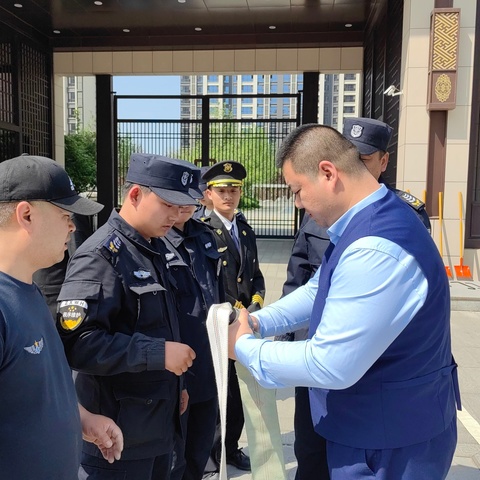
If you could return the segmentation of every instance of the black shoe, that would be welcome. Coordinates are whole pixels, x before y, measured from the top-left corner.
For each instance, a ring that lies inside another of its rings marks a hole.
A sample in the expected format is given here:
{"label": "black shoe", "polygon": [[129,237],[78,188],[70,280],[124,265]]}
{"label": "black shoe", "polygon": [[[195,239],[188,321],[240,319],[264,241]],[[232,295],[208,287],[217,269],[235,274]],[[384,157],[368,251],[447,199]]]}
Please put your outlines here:
{"label": "black shoe", "polygon": [[243,453],[242,449],[238,449],[226,457],[226,462],[227,464],[235,466],[237,469],[245,471],[251,471],[250,458],[244,453]]}
{"label": "black shoe", "polygon": [[205,480],[218,480],[219,478],[219,473],[217,472],[208,472],[210,473],[205,473],[202,478]]}

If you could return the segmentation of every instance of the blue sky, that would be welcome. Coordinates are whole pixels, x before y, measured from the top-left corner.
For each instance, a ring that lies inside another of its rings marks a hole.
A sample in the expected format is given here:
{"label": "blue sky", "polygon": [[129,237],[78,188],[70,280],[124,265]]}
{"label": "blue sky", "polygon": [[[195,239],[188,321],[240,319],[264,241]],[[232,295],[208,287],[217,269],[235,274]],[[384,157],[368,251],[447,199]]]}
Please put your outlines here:
{"label": "blue sky", "polygon": [[[117,95],[180,95],[180,76],[114,76],[113,81],[113,88]],[[120,100],[118,104],[118,115],[120,119],[180,119],[180,100]]]}

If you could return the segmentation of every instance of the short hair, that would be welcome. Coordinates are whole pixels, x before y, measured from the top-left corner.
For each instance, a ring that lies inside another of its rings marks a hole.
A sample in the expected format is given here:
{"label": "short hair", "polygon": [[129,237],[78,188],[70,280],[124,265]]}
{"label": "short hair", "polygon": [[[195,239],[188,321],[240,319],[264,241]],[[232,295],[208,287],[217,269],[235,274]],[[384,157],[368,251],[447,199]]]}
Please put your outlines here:
{"label": "short hair", "polygon": [[140,189],[143,193],[147,193],[151,192],[151,191],[150,187],[141,185],[131,182],[125,182],[122,187],[121,191],[122,195],[122,198],[125,199],[125,198],[134,185],[138,185]]}
{"label": "short hair", "polygon": [[5,227],[12,217],[19,202],[17,201],[15,202],[0,202],[0,228],[1,228]]}
{"label": "short hair", "polygon": [[306,124],[298,127],[285,138],[276,155],[276,166],[281,169],[286,161],[290,161],[294,172],[314,177],[318,174],[318,165],[321,160],[328,160],[340,170],[348,174],[357,174],[364,171],[365,167],[355,146],[334,128],[318,124]]}

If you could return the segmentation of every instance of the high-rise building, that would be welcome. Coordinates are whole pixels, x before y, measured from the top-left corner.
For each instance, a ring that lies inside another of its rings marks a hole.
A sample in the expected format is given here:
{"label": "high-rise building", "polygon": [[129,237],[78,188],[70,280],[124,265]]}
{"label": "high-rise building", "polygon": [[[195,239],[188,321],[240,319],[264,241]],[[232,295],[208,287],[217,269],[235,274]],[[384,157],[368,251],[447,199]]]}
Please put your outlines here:
{"label": "high-rise building", "polygon": [[[215,118],[249,119],[296,118],[296,98],[263,98],[255,95],[274,94],[295,94],[303,88],[303,75],[281,74],[264,75],[260,74],[246,74],[242,75],[225,75],[181,76],[181,95],[252,95],[252,97],[238,98],[214,98],[210,100],[210,117]],[[202,115],[202,104],[201,99],[181,99],[181,119],[200,119]]]}
{"label": "high-rise building", "polygon": [[342,131],[343,127],[344,118],[351,117],[357,117],[361,115],[361,108],[360,104],[361,98],[361,81],[360,74],[350,73],[340,74],[321,74],[319,81],[319,115],[318,119],[319,123],[331,126],[337,130]]}
{"label": "high-rise building", "polygon": [[[263,98],[253,96],[259,94],[294,94],[303,89],[303,74],[272,74],[270,75],[225,75],[181,76],[181,95],[244,95],[253,94],[248,98],[214,98],[210,100],[210,117],[214,118],[253,119],[288,118],[296,118],[296,98]],[[340,73],[338,74],[320,74],[319,83],[319,108],[318,123],[329,125],[341,131],[345,117],[361,116],[361,78],[359,73]],[[190,99],[186,98],[181,100],[181,119],[200,119],[202,115],[202,99]]]}
{"label": "high-rise building", "polygon": [[64,134],[70,134],[75,133],[82,129],[94,130],[96,119],[96,101],[95,76],[67,76],[63,77],[64,87]]}

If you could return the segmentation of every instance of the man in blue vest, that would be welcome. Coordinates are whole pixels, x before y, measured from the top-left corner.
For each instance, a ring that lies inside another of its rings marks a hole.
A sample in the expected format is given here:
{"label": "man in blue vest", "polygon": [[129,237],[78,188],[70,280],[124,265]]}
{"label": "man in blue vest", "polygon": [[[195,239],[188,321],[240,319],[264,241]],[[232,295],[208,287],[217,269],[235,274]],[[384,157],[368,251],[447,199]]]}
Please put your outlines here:
{"label": "man in blue vest", "polygon": [[[229,355],[244,364],[264,387],[306,386],[310,388],[310,399],[314,429],[327,440],[327,458],[331,480],[363,479],[390,480],[445,479],[456,447],[456,404],[460,406],[456,367],[451,353],[449,284],[439,253],[427,230],[409,207],[368,172],[355,146],[332,128],[314,124],[299,126],[285,140],[277,155],[277,166],[282,168],[286,183],[296,195],[296,205],[312,216],[319,225],[327,228],[331,242],[314,277],[304,286],[251,316],[243,309],[239,319],[229,329]],[[304,327],[310,325],[309,340],[295,342],[273,342],[264,338]],[[252,329],[264,337],[259,340],[252,335]]]}

